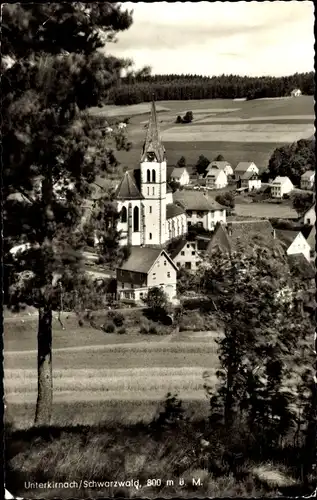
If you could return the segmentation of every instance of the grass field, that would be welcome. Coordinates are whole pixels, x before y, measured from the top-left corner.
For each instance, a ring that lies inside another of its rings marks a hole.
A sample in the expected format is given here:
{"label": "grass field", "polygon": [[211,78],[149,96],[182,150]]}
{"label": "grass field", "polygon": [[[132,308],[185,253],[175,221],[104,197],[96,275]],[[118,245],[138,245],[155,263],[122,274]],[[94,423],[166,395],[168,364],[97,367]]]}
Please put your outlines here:
{"label": "grass field", "polygon": [[[157,102],[160,126],[166,149],[168,163],[173,166],[181,156],[185,156],[188,164],[195,164],[201,153],[211,160],[220,153],[235,167],[239,161],[254,161],[262,172],[267,167],[268,161],[275,148],[285,143],[292,142],[300,138],[310,137],[314,132],[313,124],[314,120],[314,100],[312,96],[302,96],[297,98],[245,101],[223,100],[219,99],[213,100],[161,101]],[[128,127],[128,135],[133,145],[129,152],[120,151],[116,153],[123,167],[138,167],[140,159],[140,153],[146,131],[146,125],[150,108],[149,102],[136,105],[128,106],[98,108],[98,113],[107,116],[110,110],[111,116],[117,111],[117,116],[130,116],[130,123]],[[178,114],[182,115],[191,110],[194,114],[194,120],[192,124],[186,125],[175,125],[175,120]]]}
{"label": "grass field", "polygon": [[[72,423],[91,424],[115,419],[126,423],[151,420],[160,403],[165,397],[168,391],[177,392],[197,417],[201,417],[201,412],[208,412],[208,406],[203,388],[203,372],[208,369],[212,380],[216,381],[215,372],[218,365],[215,340],[217,333],[184,332],[163,336],[134,333],[120,334],[107,334],[88,325],[79,328],[76,317],[62,318],[67,330],[63,330],[55,318],[53,322],[53,361],[54,407],[53,422],[57,425],[68,425]],[[37,390],[37,342],[36,335],[37,323],[36,318],[30,318],[23,323],[19,320],[7,320],[4,329],[5,361],[5,376],[4,383],[9,416],[17,427],[27,427],[33,423]],[[131,311],[130,315],[141,315],[141,311]]]}
{"label": "grass field", "polygon": [[299,218],[297,212],[288,205],[284,204],[279,205],[270,203],[251,203],[247,204],[235,204],[235,211],[238,216],[248,216],[268,218],[295,219]]}

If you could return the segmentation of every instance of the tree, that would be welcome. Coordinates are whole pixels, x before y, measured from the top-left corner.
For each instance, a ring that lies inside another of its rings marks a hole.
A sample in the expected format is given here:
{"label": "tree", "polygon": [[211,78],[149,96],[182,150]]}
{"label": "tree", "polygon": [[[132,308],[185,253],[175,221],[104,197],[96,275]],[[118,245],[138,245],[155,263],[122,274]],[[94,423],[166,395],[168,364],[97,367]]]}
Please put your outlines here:
{"label": "tree", "polygon": [[191,123],[193,120],[193,115],[192,111],[187,111],[182,120],[183,123]]}
{"label": "tree", "polygon": [[179,114],[176,119],[175,123],[183,123],[183,120],[181,116]]}
{"label": "tree", "polygon": [[277,176],[288,176],[294,185],[300,186],[300,178],[302,174],[309,170],[315,170],[316,165],[315,150],[315,143],[314,139],[302,139],[294,143],[283,146],[276,149],[275,150],[270,158],[268,168],[270,177],[274,178]]}
{"label": "tree", "polygon": [[216,156],[214,160],[215,161],[225,161],[225,158],[220,154]]}
{"label": "tree", "polygon": [[209,159],[204,156],[205,155],[200,155],[197,162],[195,166],[195,171],[196,169],[197,174],[201,175],[205,174],[207,168],[210,163]]}
{"label": "tree", "polygon": [[291,196],[292,205],[293,207],[297,212],[300,217],[302,215],[312,206],[313,202],[313,194],[309,193],[303,193],[299,192],[301,193],[293,193]]}
{"label": "tree", "polygon": [[180,156],[182,157],[178,160],[177,165],[177,166],[181,168],[186,167],[186,158],[184,156]]}
{"label": "tree", "polygon": [[[8,4],[3,7],[2,52],[10,63],[2,64],[2,120],[4,180],[3,203],[6,232],[4,240],[5,260],[5,272],[10,276],[8,296],[11,304],[27,303],[38,308],[38,394],[35,419],[36,424],[49,425],[52,409],[52,312],[57,291],[71,283],[76,284],[83,273],[81,251],[90,235],[81,229],[85,202],[91,195],[97,174],[108,171],[114,161],[113,140],[94,128],[85,110],[91,106],[102,105],[108,97],[110,88],[118,81],[121,70],[127,63],[98,50],[115,39],[116,34],[129,28],[132,22],[131,12],[121,10],[120,4],[100,3],[96,4],[63,3],[59,4]],[[21,243],[26,243],[26,249],[10,261],[10,248]]]}
{"label": "tree", "polygon": [[166,314],[168,310],[169,301],[167,296],[163,289],[159,287],[152,287],[149,291],[145,299],[144,300],[148,307],[154,315],[158,316],[162,314]]}
{"label": "tree", "polygon": [[226,207],[228,207],[232,209],[234,209],[235,205],[235,197],[234,192],[231,192],[229,191],[222,194],[217,195],[215,199],[218,203]]}
{"label": "tree", "polygon": [[201,270],[201,286],[207,296],[213,299],[220,318],[225,324],[224,338],[219,339],[219,356],[221,367],[218,373],[220,384],[217,395],[223,409],[224,424],[227,432],[235,425],[240,426],[243,422],[248,421],[247,433],[262,432],[264,444],[275,443],[289,430],[292,417],[289,407],[293,395],[285,390],[285,382],[294,368],[289,353],[295,353],[299,340],[304,338],[312,328],[312,324],[298,305],[298,291],[292,281],[286,259],[277,242],[270,248],[263,242],[256,243],[248,250],[241,247],[230,253],[219,252],[217,248]]}
{"label": "tree", "polygon": [[177,181],[176,181],[173,180],[169,182],[169,186],[170,186],[173,192],[175,192],[183,187],[184,186],[180,186],[182,185]]}

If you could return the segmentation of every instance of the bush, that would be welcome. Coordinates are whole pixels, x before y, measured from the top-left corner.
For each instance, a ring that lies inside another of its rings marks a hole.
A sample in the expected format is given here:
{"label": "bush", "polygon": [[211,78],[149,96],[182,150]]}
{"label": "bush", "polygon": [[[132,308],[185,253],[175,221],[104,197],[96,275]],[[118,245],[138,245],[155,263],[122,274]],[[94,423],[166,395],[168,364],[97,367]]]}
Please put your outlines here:
{"label": "bush", "polygon": [[110,311],[108,314],[108,318],[113,322],[116,327],[120,327],[123,326],[125,319],[124,315],[122,313],[115,311]]}
{"label": "bush", "polygon": [[120,329],[119,327],[118,333],[121,334],[126,334],[126,328],[125,327],[121,327]]}
{"label": "bush", "polygon": [[109,323],[107,324],[102,327],[105,332],[108,333],[114,333],[115,329],[115,325],[113,323]]}
{"label": "bush", "polygon": [[151,325],[149,328],[148,333],[152,334],[156,334],[158,333],[157,328],[155,325]]}

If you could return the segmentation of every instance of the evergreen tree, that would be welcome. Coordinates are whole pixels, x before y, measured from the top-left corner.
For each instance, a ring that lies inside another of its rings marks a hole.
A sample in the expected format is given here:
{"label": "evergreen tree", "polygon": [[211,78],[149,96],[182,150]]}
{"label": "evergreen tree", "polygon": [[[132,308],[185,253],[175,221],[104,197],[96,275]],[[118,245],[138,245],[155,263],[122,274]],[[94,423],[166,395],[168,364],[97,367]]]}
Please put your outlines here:
{"label": "evergreen tree", "polygon": [[[132,22],[131,14],[121,9],[119,4],[109,2],[93,4],[72,3],[50,4],[6,4],[2,11],[2,52],[6,59],[2,66],[3,177],[4,181],[3,200],[5,231],[5,270],[10,288],[7,294],[11,305],[23,302],[38,308],[38,393],[35,422],[44,425],[49,424],[52,410],[52,312],[57,291],[62,287],[75,286],[82,271],[81,260],[81,248],[91,236],[83,231],[84,204],[91,197],[96,176],[101,172],[107,172],[114,160],[112,151],[113,139],[96,130],[85,110],[91,106],[101,105],[108,98],[110,89],[118,80],[121,69],[127,64],[98,50],[114,40],[116,34],[129,28]],[[9,250],[14,246],[22,243],[26,244],[23,252],[18,252],[13,260]]]}
{"label": "evergreen tree", "polygon": [[205,155],[200,155],[197,162],[195,166],[195,170],[198,175],[202,175],[205,174],[207,168],[210,163],[209,159],[204,156]]}
{"label": "evergreen tree", "polygon": [[186,158],[184,156],[180,156],[182,157],[178,160],[177,165],[177,167],[184,168],[182,167],[186,167]]}
{"label": "evergreen tree", "polygon": [[309,170],[315,170],[316,166],[315,147],[315,139],[303,139],[294,143],[279,147],[273,153],[269,161],[268,169],[270,177],[274,178],[277,176],[288,176],[295,186],[300,186],[300,178],[302,174]]}

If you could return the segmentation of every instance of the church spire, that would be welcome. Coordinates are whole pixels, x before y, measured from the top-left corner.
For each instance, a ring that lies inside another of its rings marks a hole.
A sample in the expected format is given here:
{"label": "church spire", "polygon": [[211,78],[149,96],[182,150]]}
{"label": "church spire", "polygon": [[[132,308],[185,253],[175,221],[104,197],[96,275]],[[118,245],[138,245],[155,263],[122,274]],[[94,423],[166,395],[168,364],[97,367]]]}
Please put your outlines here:
{"label": "church spire", "polygon": [[149,152],[155,155],[157,161],[160,162],[164,161],[165,155],[165,149],[161,142],[159,131],[157,116],[154,97],[151,104],[151,112],[146,136],[144,144],[141,158],[141,162],[146,161]]}

